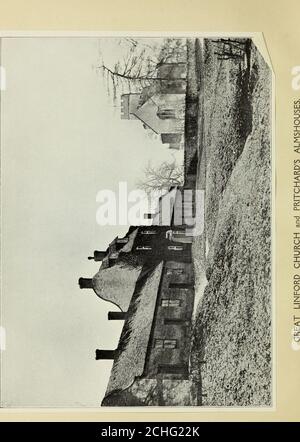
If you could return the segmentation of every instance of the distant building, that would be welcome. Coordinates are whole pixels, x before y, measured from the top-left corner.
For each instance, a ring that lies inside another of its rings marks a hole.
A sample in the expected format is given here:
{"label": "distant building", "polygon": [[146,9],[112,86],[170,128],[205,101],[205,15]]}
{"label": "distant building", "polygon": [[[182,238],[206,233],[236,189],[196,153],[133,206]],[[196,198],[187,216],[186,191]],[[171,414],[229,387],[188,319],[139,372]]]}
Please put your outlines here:
{"label": "distant building", "polygon": [[143,88],[141,93],[122,94],[121,99],[121,118],[129,120],[140,120],[145,129],[151,130],[156,134],[160,135],[163,143],[168,144],[170,148],[178,149],[182,147],[183,142],[185,110],[186,74],[186,63],[161,63],[157,69],[157,76],[149,86]]}

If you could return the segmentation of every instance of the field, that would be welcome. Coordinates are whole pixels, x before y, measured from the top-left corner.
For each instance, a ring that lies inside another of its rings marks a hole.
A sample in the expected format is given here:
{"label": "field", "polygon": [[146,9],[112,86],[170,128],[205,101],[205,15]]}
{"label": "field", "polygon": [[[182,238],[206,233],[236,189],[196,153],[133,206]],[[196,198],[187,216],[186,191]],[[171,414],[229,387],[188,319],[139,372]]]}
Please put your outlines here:
{"label": "field", "polygon": [[212,406],[267,406],[271,404],[271,241],[271,73],[270,69],[253,43],[247,40],[241,42],[242,51],[236,51],[243,56],[222,59],[218,54],[224,52],[224,43],[220,41],[204,40],[203,54],[204,60],[202,91],[204,95],[199,116],[202,121],[199,125],[199,156],[197,180],[197,188],[205,190],[205,234],[195,239],[193,247],[196,275],[196,300],[198,305],[195,313],[191,361],[192,377],[198,387],[198,404]]}

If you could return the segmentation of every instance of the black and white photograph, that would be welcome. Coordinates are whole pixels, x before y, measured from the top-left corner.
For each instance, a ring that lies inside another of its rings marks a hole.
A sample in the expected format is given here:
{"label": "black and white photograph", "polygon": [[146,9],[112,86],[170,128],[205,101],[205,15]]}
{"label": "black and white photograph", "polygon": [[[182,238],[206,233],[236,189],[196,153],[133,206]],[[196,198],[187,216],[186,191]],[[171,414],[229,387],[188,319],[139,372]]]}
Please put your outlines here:
{"label": "black and white photograph", "polygon": [[92,35],[51,36],[51,35],[1,37],[1,132],[2,218],[1,407],[65,407],[69,408],[136,407],[260,408],[271,408],[274,404],[274,314],[272,217],[273,207],[273,72],[261,34],[229,34],[96,33]]}

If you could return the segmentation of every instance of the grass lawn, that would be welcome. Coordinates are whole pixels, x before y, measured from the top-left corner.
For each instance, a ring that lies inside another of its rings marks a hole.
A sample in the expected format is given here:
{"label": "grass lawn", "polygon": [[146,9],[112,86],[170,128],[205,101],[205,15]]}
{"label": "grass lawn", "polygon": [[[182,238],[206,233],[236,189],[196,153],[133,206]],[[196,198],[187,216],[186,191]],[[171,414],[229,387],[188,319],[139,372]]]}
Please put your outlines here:
{"label": "grass lawn", "polygon": [[191,362],[192,376],[205,397],[199,396],[198,403],[211,406],[264,406],[271,404],[271,130],[270,122],[271,102],[271,71],[254,45],[250,41],[244,59],[219,60],[215,52],[219,52],[222,48],[210,40],[204,40],[203,107],[199,118],[203,118],[203,131],[198,168],[197,187],[205,190],[205,234],[195,239],[193,246],[196,275],[196,297],[198,304],[194,326]]}

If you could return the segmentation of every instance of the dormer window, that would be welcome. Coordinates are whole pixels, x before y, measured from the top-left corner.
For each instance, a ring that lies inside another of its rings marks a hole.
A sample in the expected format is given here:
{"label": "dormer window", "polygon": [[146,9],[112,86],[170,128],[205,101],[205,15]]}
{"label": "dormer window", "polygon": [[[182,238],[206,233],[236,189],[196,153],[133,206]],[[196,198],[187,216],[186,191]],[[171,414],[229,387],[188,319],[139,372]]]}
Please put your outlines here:
{"label": "dormer window", "polygon": [[121,244],[126,243],[127,243],[129,238],[119,238],[118,237],[117,242]]}
{"label": "dormer window", "polygon": [[146,235],[152,235],[158,233],[154,230],[143,230],[142,229],[141,234]]}
{"label": "dormer window", "polygon": [[178,299],[162,299],[161,302],[161,306],[164,307],[180,307],[180,300]]}
{"label": "dormer window", "polygon": [[143,250],[152,250],[152,247],[150,246],[138,246],[137,245],[136,250],[140,250],[138,251]]}

